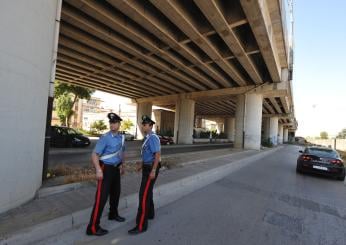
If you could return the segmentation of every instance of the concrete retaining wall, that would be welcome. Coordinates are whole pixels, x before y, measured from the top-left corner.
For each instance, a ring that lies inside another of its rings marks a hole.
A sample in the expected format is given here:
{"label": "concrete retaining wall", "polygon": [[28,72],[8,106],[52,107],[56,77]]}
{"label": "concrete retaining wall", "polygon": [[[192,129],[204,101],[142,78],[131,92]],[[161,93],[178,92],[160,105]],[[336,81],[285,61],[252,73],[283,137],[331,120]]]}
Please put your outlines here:
{"label": "concrete retaining wall", "polygon": [[[335,140],[335,139],[316,139],[314,140],[307,140],[311,143],[328,147],[334,148]],[[336,147],[337,150],[346,151],[346,139],[336,139]]]}
{"label": "concrete retaining wall", "polygon": [[41,185],[43,162],[46,117],[50,75],[52,62],[54,34],[57,0],[37,0],[33,1],[13,0],[1,1],[0,14],[0,83],[1,87],[0,92],[0,137],[1,141],[0,154],[1,158],[0,185],[0,213],[17,206],[34,197],[35,193]]}

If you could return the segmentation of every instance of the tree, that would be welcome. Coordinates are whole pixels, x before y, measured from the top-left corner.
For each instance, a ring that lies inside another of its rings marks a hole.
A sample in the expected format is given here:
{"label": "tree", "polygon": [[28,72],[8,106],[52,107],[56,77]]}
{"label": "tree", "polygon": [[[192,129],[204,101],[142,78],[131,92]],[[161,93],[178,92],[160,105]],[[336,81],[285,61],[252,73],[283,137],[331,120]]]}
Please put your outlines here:
{"label": "tree", "polygon": [[[90,89],[78,86],[67,84],[56,81],[55,86],[55,91],[54,95],[55,99],[59,99],[60,97],[64,97],[64,99],[62,99],[65,103],[63,104],[65,105],[60,108],[60,115],[66,115],[65,116],[66,118],[62,121],[60,116],[59,117],[61,121],[64,125],[69,126],[70,119],[73,114],[73,108],[75,104],[78,99],[84,99],[89,100],[94,92],[95,90]],[[68,99],[65,97],[70,97],[71,102],[67,103]]]}
{"label": "tree", "polygon": [[121,128],[122,131],[127,131],[131,129],[134,125],[132,121],[129,119],[125,119],[127,120],[122,121]]}
{"label": "tree", "polygon": [[107,129],[107,125],[105,124],[103,120],[97,120],[99,121],[94,121],[96,122],[92,123],[90,127],[92,132],[100,133],[104,130]]}
{"label": "tree", "polygon": [[56,99],[56,105],[55,105],[58,117],[59,117],[61,123],[65,126],[69,126],[68,120],[73,114],[72,105],[73,107],[73,102],[70,96],[66,94],[63,94]]}
{"label": "tree", "polygon": [[338,133],[338,134],[337,138],[344,139],[346,139],[346,128],[345,128],[343,129],[342,130],[342,131]]}
{"label": "tree", "polygon": [[324,131],[320,133],[321,140],[322,139],[328,139],[328,133]]}

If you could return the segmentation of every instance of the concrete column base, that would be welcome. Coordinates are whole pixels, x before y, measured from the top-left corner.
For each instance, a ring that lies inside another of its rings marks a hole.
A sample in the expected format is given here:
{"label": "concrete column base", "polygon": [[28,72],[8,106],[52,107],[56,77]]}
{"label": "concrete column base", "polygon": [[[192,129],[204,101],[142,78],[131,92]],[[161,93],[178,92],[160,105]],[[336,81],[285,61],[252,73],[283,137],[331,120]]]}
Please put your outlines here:
{"label": "concrete column base", "polygon": [[225,127],[225,132],[227,135],[227,139],[234,142],[235,134],[235,118],[226,118]]}
{"label": "concrete column base", "polygon": [[269,139],[270,137],[271,142],[273,145],[277,145],[278,143],[278,119],[280,118],[276,117],[271,117],[270,120],[270,134]]}
{"label": "concrete column base", "polygon": [[237,100],[237,104],[235,116],[235,132],[234,147],[237,148],[243,148],[243,137],[244,125],[244,121],[245,101],[245,95],[238,95]]}
{"label": "concrete column base", "polygon": [[174,137],[174,141],[178,144],[193,144],[193,133],[194,119],[195,101],[188,99],[180,99],[176,104],[175,122]]}
{"label": "concrete column base", "polygon": [[288,130],[286,127],[284,130],[284,142],[288,142]]}
{"label": "concrete column base", "polygon": [[279,128],[278,132],[279,130],[278,139],[278,144],[283,144],[283,131],[284,133],[283,125],[279,124]]}
{"label": "concrete column base", "polygon": [[249,149],[260,150],[261,144],[261,136],[262,114],[262,108],[263,98],[262,94],[248,94],[246,97],[246,101],[245,108],[246,112],[245,117],[245,122],[244,129],[245,127],[244,145],[244,149]]}

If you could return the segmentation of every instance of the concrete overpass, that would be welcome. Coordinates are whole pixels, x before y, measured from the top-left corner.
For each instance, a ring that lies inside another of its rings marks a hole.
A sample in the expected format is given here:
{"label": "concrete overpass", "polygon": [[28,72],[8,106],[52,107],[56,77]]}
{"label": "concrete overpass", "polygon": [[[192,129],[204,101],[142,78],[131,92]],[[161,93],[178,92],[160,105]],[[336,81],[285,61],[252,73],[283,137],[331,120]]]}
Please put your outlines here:
{"label": "concrete overpass", "polygon": [[79,0],[39,0],[29,3],[18,0],[5,0],[0,11],[0,30],[3,35],[0,41],[0,77],[2,86],[1,95],[2,105],[0,109],[2,119],[0,131],[5,143],[1,150],[3,161],[0,177],[4,184],[0,186],[0,213],[32,198],[41,184],[42,165],[44,150],[46,116],[50,114],[51,109],[47,100],[51,102],[54,79],[68,83],[84,86],[131,98],[138,104],[138,115],[151,113],[153,105],[175,109],[175,142],[188,144],[192,143],[192,134],[195,118],[224,118],[225,131],[234,138],[235,146],[250,149],[260,149],[261,138],[270,138],[275,145],[287,139],[289,130],[294,131],[297,125],[294,115],[291,82],[292,62],[287,30],[285,2],[276,0],[209,0],[173,0],[128,1],[116,0],[99,1]]}

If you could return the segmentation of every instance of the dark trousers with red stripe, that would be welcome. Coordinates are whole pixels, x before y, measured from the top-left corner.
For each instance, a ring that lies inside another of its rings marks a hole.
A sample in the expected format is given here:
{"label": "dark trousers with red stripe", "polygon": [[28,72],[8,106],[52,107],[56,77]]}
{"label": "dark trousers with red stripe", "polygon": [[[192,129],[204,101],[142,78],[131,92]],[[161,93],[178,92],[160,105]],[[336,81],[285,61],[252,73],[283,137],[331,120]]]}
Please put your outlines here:
{"label": "dark trousers with red stripe", "polygon": [[116,167],[109,165],[100,163],[101,167],[103,171],[103,179],[98,181],[97,186],[97,190],[95,196],[95,201],[91,215],[90,221],[88,225],[87,229],[94,233],[99,228],[100,220],[103,210],[109,196],[110,211],[110,215],[118,215],[118,208],[121,186],[119,165]]}
{"label": "dark trousers with red stripe", "polygon": [[156,171],[155,179],[150,179],[150,174],[152,169],[152,165],[149,165],[143,164],[142,173],[142,178],[139,195],[139,203],[137,215],[136,219],[136,223],[140,231],[141,230],[145,230],[147,229],[148,221],[148,217],[154,218],[155,214],[153,198],[153,188],[159,173],[160,163]]}

